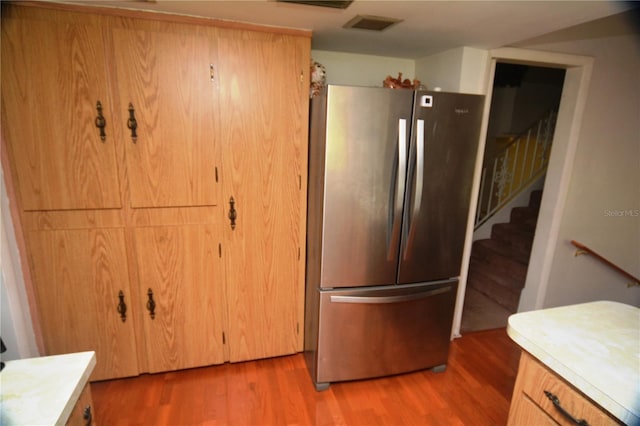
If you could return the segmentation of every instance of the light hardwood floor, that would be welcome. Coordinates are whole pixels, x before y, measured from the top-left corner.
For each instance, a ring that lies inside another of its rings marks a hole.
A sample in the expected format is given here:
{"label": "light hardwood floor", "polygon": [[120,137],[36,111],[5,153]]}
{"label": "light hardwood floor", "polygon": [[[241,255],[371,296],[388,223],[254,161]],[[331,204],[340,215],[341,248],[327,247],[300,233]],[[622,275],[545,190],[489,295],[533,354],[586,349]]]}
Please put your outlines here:
{"label": "light hardwood floor", "polygon": [[328,391],[316,392],[309,377],[302,354],[284,357],[165,373],[144,375],[134,378],[92,383],[96,422],[101,425],[426,425],[506,425],[511,396],[515,381],[520,351],[507,335],[504,328],[467,334],[452,342],[448,366],[444,373],[434,373],[429,370],[384,378],[332,384]]}

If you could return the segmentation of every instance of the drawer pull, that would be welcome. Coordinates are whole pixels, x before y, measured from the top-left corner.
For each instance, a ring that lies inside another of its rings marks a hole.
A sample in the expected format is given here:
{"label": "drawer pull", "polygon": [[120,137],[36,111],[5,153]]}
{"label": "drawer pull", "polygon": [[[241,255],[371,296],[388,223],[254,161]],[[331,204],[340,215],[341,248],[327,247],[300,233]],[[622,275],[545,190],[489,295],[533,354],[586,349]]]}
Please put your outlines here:
{"label": "drawer pull", "polygon": [[92,426],[93,423],[92,422],[93,418],[92,417],[91,406],[89,405],[87,406],[86,406],[83,412],[83,418],[85,421],[85,426]]}
{"label": "drawer pull", "polygon": [[558,411],[569,420],[573,423],[580,426],[589,426],[588,422],[583,419],[577,419],[574,417],[567,411],[562,407],[560,401],[557,396],[547,390],[543,390],[545,395],[553,404]]}
{"label": "drawer pull", "polygon": [[451,291],[452,288],[450,286],[424,292],[410,294],[406,295],[386,296],[381,297],[379,296],[352,296],[332,295],[329,300],[333,303],[345,303],[368,304],[385,304],[406,302],[418,300],[444,293]]}

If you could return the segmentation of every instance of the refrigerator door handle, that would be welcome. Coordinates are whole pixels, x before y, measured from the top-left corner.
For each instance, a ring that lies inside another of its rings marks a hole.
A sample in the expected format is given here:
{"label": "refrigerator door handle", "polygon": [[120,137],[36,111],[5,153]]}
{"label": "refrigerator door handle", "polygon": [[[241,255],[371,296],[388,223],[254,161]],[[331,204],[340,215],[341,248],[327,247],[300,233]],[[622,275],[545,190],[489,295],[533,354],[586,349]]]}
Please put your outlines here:
{"label": "refrigerator door handle", "polygon": [[407,259],[410,255],[414,237],[416,230],[415,221],[421,209],[423,189],[424,171],[424,149],[425,145],[424,136],[424,120],[418,119],[416,126],[416,162],[415,183],[413,199],[413,205],[408,226],[408,235],[405,243],[404,258]]}
{"label": "refrigerator door handle", "polygon": [[440,288],[423,292],[403,295],[391,296],[348,296],[334,295],[330,296],[330,301],[333,303],[343,303],[366,304],[383,304],[396,303],[419,300],[429,297],[449,292],[453,288],[450,286]]}
{"label": "refrigerator door handle", "polygon": [[389,224],[389,237],[387,240],[387,259],[392,260],[396,258],[397,254],[398,241],[400,236],[401,226],[403,200],[405,189],[407,162],[407,119],[398,119],[398,165],[396,173],[395,192],[395,196],[391,208]]}

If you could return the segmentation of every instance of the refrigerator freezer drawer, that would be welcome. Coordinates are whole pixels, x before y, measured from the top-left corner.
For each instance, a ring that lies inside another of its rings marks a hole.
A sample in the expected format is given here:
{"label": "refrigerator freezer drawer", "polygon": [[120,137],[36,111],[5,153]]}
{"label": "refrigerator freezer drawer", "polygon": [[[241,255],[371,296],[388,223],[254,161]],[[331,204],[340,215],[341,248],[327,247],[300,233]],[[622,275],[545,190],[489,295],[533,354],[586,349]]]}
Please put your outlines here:
{"label": "refrigerator freezer drawer", "polygon": [[446,364],[449,350],[450,338],[457,286],[457,280],[436,283],[392,288],[322,291],[320,295],[319,326],[317,356],[316,386],[329,382],[370,378],[408,372]]}

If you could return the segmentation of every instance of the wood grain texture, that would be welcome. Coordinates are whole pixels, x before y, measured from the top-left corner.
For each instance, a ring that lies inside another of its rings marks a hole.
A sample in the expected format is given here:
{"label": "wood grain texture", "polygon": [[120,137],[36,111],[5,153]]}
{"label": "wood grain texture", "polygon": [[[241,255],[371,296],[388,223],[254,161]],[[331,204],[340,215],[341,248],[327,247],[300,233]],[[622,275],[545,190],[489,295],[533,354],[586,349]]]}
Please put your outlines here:
{"label": "wood grain texture", "polygon": [[[132,310],[123,229],[100,229],[96,230],[67,230],[30,232],[31,259],[37,299],[47,355],[84,351],[96,351],[97,364],[92,376],[93,380],[139,374],[135,351],[134,323],[130,314]],[[123,292],[128,308],[128,319],[123,323],[117,310],[119,290]]]}
{"label": "wood grain texture", "polygon": [[[298,37],[273,34],[273,29],[254,31],[220,30],[199,21],[192,25],[125,13],[95,15],[84,9],[51,4],[26,7],[2,4],[3,140],[33,139],[24,146],[8,143],[6,158],[12,166],[22,213],[38,308],[42,313],[45,352],[98,350],[98,363],[108,363],[97,379],[222,362],[231,358],[230,343],[234,344],[234,360],[259,358],[296,352],[302,350],[306,199],[306,145],[310,41],[307,32]],[[109,285],[125,291],[135,332],[124,338],[127,355],[104,350],[122,339],[111,323],[97,324],[99,312],[114,310],[118,300],[107,294]],[[221,253],[234,270],[233,280],[225,287],[223,266],[218,255],[219,220],[226,220],[227,194],[236,193],[242,207],[240,233],[228,233]],[[173,310],[164,326],[147,329],[145,304],[150,283],[160,283],[159,292],[165,295],[158,308]],[[99,87],[107,125],[106,154],[77,142],[97,137],[94,88]],[[219,168],[220,177],[228,184],[224,200],[215,181],[216,163],[220,163],[221,133],[232,141],[224,147],[228,162]],[[134,146],[126,126],[128,102],[135,105],[139,138]],[[227,326],[226,300],[233,302],[233,327]],[[226,34],[219,41],[226,57],[218,61],[218,33]],[[209,64],[216,65],[214,82],[210,77]],[[227,334],[227,346],[220,343],[222,330]],[[225,123],[219,118],[218,105],[223,106]],[[227,287],[233,292],[233,299],[226,298]],[[18,128],[28,121],[35,128]],[[109,302],[92,301],[106,296]],[[89,119],[87,127],[76,125]]]}
{"label": "wood grain texture", "polygon": [[234,231],[225,224],[227,287],[229,314],[230,361],[238,361],[293,353],[300,350],[303,321],[302,314],[304,283],[301,279],[304,258],[299,259],[299,251],[304,242],[301,226],[304,198],[301,188],[302,174],[306,184],[306,138],[298,121],[305,122],[309,100],[305,97],[307,87],[301,88],[307,66],[300,63],[308,57],[299,53],[295,38],[242,32],[221,32],[218,41],[220,64],[220,92],[223,151],[223,182],[225,203],[233,196],[238,217]]}
{"label": "wood grain texture", "polygon": [[[121,206],[117,168],[115,160],[114,143],[110,133],[114,120],[109,99],[102,34],[99,26],[78,22],[72,23],[22,18],[8,19],[2,19],[2,102],[4,139],[8,143],[24,210],[49,210],[117,208]],[[107,139],[103,142],[95,125],[97,101],[101,101],[107,125]]]}
{"label": "wood grain texture", "polygon": [[125,221],[122,209],[102,209],[100,210],[77,210],[55,211],[45,211],[23,212],[23,225],[25,230],[33,231],[42,230],[81,229],[104,228],[119,228],[124,227]]}
{"label": "wood grain texture", "polygon": [[93,422],[91,424],[98,424],[95,418],[95,408],[92,397],[90,384],[87,384],[82,391],[66,423],[67,426],[83,426],[88,424],[87,419],[84,418],[86,408],[89,407]]}
{"label": "wood grain texture", "polygon": [[306,38],[310,40],[312,35],[312,31],[287,27],[267,26],[245,22],[241,22],[228,20],[186,15],[175,15],[168,13],[162,13],[132,9],[96,6],[83,4],[85,5],[66,3],[51,3],[40,1],[20,0],[21,6],[25,6],[37,9],[54,10],[63,12],[72,12],[82,14],[98,14],[111,17],[121,17],[172,23],[192,24],[201,26],[242,30],[297,36]]}
{"label": "wood grain texture", "polygon": [[328,391],[316,392],[308,373],[301,354],[262,360],[224,365],[171,373],[141,376],[137,378],[91,383],[97,417],[102,424],[120,425],[348,425],[498,425],[506,423],[518,363],[519,349],[508,337],[504,329],[469,334],[453,341],[447,370],[443,373],[424,371],[377,379],[332,384]]}
{"label": "wood grain texture", "polygon": [[[213,43],[206,37],[179,31],[159,31],[113,28],[112,33],[116,72],[119,91],[118,117],[119,125],[123,126],[127,169],[132,207],[208,206],[218,203],[218,184],[216,180],[216,145],[218,141],[218,107],[216,82],[211,80],[210,65],[215,63],[215,51]],[[129,103],[134,106],[138,138],[134,143],[126,126],[129,116]]]}
{"label": "wood grain texture", "polygon": [[139,279],[138,298],[146,304],[148,300],[147,291],[151,288],[156,306],[154,320],[144,311],[144,324],[148,370],[154,372],[187,368],[222,363],[224,359],[222,336],[225,314],[222,261],[219,255],[216,227],[210,225],[192,226],[162,226],[138,228],[134,229],[135,248]]}
{"label": "wood grain texture", "polygon": [[540,424],[543,418],[548,424],[556,424],[569,426],[575,424],[562,414],[545,395],[543,391],[549,391],[558,398],[562,407],[576,419],[584,419],[590,425],[617,425],[621,423],[576,389],[554,373],[526,352],[522,352],[514,393],[513,400],[509,415],[509,425],[530,425],[534,426]]}

